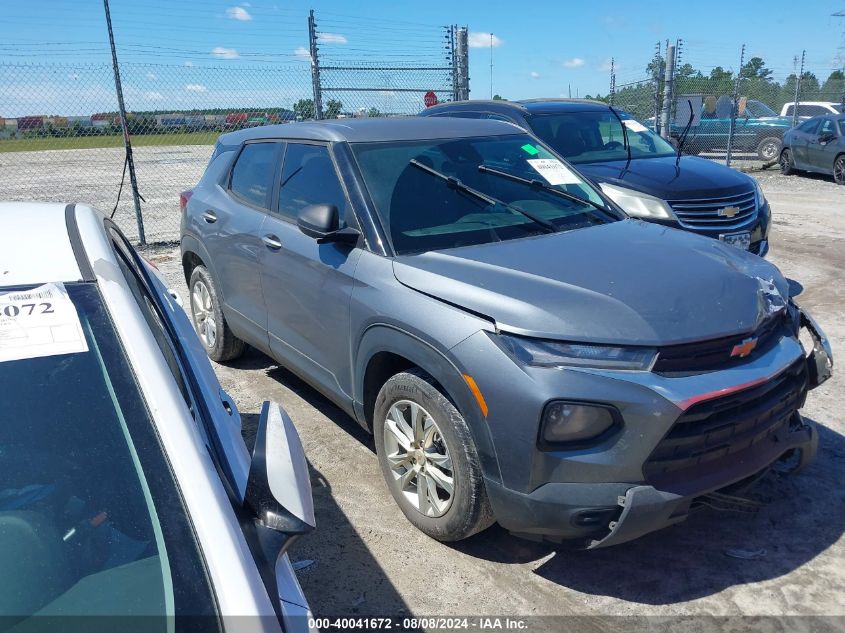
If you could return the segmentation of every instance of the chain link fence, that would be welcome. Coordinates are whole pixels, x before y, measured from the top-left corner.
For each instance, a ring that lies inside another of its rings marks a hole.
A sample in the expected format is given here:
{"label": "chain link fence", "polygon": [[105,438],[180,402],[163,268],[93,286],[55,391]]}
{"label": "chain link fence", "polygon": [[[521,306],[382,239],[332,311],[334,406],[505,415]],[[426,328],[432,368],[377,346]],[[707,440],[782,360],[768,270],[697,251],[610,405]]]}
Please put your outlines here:
{"label": "chain link fence", "polygon": [[[416,56],[410,48],[398,60],[384,51],[369,53],[352,50],[320,55],[320,34],[309,20],[309,35],[315,41],[311,53],[304,51],[296,61],[259,66],[120,63],[119,68],[138,187],[140,219],[136,213],[129,175],[126,171],[126,153],[112,65],[108,63],[84,64],[23,64],[0,62],[0,200],[83,201],[111,214],[133,242],[171,242],[179,239],[179,194],[199,181],[219,134],[250,127],[321,118],[413,115],[425,107],[425,95],[432,91],[440,101],[452,99],[455,93],[454,27],[424,31],[416,45],[430,37],[434,43]],[[372,57],[384,53],[384,60]]]}
{"label": "chain link fence", "polygon": [[845,72],[832,68],[807,68],[802,57],[796,56],[792,72],[785,68],[769,69],[762,57],[742,47],[736,50],[733,62],[726,56],[721,65],[709,65],[680,41],[657,47],[657,53],[642,73],[621,81],[612,73],[608,99],[613,105],[632,114],[688,155],[697,155],[730,165],[751,167],[772,164],[779,159],[783,133],[812,116],[845,111]]}

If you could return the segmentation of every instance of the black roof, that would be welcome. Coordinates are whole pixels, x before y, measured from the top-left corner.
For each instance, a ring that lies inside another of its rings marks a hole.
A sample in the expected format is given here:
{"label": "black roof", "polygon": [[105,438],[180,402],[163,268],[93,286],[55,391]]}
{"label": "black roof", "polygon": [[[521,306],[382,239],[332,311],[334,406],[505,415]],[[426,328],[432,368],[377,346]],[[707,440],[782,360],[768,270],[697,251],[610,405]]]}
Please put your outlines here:
{"label": "black roof", "polygon": [[514,101],[502,100],[469,100],[443,103],[425,110],[424,114],[428,115],[443,114],[450,112],[481,110],[486,112],[503,113],[510,111],[518,111],[524,114],[535,114],[546,113],[607,110],[609,106],[605,102],[584,99],[552,98],[539,98]]}
{"label": "black roof", "polygon": [[246,140],[261,139],[293,139],[323,141],[373,142],[384,141],[453,138],[472,136],[498,136],[524,132],[521,128],[501,121],[410,117],[346,119],[338,119],[254,127],[222,135],[219,140],[223,145],[237,145]]}

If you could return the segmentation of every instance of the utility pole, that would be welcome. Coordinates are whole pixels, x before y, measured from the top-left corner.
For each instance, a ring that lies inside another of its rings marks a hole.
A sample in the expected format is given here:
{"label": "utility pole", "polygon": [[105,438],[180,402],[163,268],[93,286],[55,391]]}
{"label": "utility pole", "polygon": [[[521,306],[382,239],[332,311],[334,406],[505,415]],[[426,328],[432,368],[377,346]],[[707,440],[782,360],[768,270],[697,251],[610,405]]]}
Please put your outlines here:
{"label": "utility pole", "polygon": [[609,99],[609,103],[612,107],[614,105],[615,87],[615,59],[611,57],[610,74],[610,82]]}
{"label": "utility pole", "polygon": [[459,89],[458,68],[458,63],[456,45],[456,25],[449,25],[444,28],[446,32],[446,48],[449,52],[449,57],[451,69],[452,89],[452,101],[456,101],[459,99],[458,94]]}
{"label": "utility pole", "polygon": [[665,139],[669,139],[670,135],[670,117],[674,88],[675,58],[675,45],[671,44],[667,44],[666,60],[664,78],[664,91],[663,106],[661,116],[661,136]]}
{"label": "utility pole", "polygon": [[494,35],[491,31],[490,36],[490,97],[492,101],[493,95],[493,49]]}
{"label": "utility pole", "polygon": [[146,242],[135,169],[131,143],[128,130],[127,118],[114,39],[108,0],[104,0],[104,7],[113,64],[113,70],[125,151],[125,163],[128,168],[135,210],[139,243],[144,246]]}
{"label": "utility pole", "polygon": [[309,40],[309,48],[311,60],[314,116],[315,120],[321,120],[323,116],[320,71],[319,64],[316,25],[313,8],[309,12],[308,22]]}
{"label": "utility pole", "polygon": [[655,130],[659,136],[661,132],[660,109],[660,78],[661,44],[659,40],[655,47],[655,54],[653,60],[654,103],[654,114]]}
{"label": "utility pole", "polygon": [[736,123],[736,118],[738,114],[738,106],[740,85],[744,63],[745,44],[742,44],[739,68],[735,81],[733,97],[730,123],[728,139],[728,144],[726,156],[726,166],[730,167],[732,156],[732,143],[735,131]]}
{"label": "utility pole", "polygon": [[468,30],[466,26],[458,29],[456,35],[456,51],[457,63],[456,61],[458,90],[457,100],[469,100],[468,55]]}
{"label": "utility pole", "polygon": [[[793,105],[793,109],[792,126],[795,127],[798,121],[798,105],[800,98],[800,87],[804,72],[804,67],[806,50],[803,50],[801,58],[800,71],[797,72],[796,77],[794,98]],[[794,59],[797,65],[797,55]]]}

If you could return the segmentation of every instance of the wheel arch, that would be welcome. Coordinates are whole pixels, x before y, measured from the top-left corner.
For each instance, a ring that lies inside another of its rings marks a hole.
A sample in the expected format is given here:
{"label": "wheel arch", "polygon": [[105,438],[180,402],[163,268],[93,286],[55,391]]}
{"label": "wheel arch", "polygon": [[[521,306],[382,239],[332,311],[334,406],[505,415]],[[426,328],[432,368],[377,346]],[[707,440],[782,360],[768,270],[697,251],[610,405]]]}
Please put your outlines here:
{"label": "wheel arch", "polygon": [[373,414],[376,397],[384,382],[394,375],[410,368],[419,368],[431,376],[465,419],[472,435],[484,475],[496,481],[501,481],[498,463],[486,419],[482,414],[478,403],[459,369],[443,350],[417,336],[392,325],[378,324],[367,329],[361,338],[356,355],[354,390],[354,407],[359,423],[373,433]]}
{"label": "wheel arch", "polygon": [[210,255],[202,242],[192,235],[183,235],[180,246],[182,267],[186,283],[190,285],[190,278],[194,268],[199,265],[205,266],[216,282],[217,277],[215,273]]}

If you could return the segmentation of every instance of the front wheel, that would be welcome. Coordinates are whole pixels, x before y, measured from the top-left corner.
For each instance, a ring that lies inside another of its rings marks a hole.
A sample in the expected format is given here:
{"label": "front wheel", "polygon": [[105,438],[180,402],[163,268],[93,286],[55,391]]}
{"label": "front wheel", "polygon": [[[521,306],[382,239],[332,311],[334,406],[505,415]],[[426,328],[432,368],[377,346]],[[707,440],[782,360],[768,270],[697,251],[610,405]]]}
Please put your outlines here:
{"label": "front wheel", "polygon": [[845,185],[845,153],[836,157],[833,167],[833,175],[835,183],[839,185]]}
{"label": "front wheel", "polygon": [[782,142],[780,138],[774,137],[766,137],[760,141],[757,147],[757,154],[759,158],[765,162],[769,162],[775,160],[778,156],[781,150]]}
{"label": "front wheel", "polygon": [[784,149],[781,154],[779,162],[781,171],[783,175],[790,175],[795,173],[794,160],[793,162],[792,154],[790,149]]}
{"label": "front wheel", "polygon": [[379,462],[390,492],[408,520],[424,533],[440,541],[457,541],[468,537],[490,526],[493,522],[492,510],[487,496],[475,447],[465,420],[429,374],[412,368],[390,378],[379,392],[374,409],[374,436]]}

